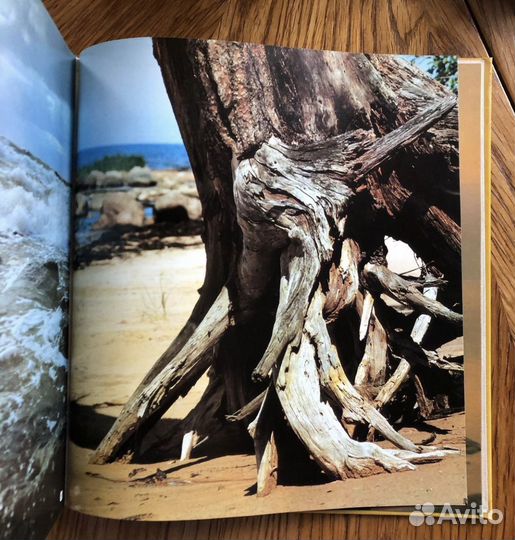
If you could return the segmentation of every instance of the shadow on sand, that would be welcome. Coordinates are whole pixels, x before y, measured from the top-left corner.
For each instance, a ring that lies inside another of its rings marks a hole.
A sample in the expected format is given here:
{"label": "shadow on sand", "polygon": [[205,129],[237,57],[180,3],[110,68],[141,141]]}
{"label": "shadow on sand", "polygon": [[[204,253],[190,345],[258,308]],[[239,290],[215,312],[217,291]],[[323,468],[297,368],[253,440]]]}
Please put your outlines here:
{"label": "shadow on sand", "polygon": [[[96,449],[115,421],[116,417],[101,413],[98,406],[83,405],[75,401],[70,403],[70,415],[69,440],[78,446],[92,450]],[[244,454],[254,454],[253,444],[250,437],[242,436],[241,428],[229,426],[229,428],[210,437],[204,442],[198,445],[192,452],[192,458],[204,457],[210,459],[227,455]],[[179,458],[180,448],[174,449],[171,454],[168,448],[166,453],[161,453],[155,446],[155,442],[160,440],[164,441],[167,434],[172,434],[179,426],[181,421],[177,419],[162,418],[149,433],[141,447],[153,447],[152,451],[148,451],[137,457],[137,463],[154,463]]]}

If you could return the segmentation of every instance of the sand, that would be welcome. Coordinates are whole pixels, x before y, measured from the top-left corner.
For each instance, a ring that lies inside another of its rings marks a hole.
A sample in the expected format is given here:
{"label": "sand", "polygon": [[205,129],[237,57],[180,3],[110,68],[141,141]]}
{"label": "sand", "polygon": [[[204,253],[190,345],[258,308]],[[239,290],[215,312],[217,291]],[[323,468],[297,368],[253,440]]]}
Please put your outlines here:
{"label": "sand", "polygon": [[[203,247],[147,251],[137,255],[95,263],[85,269],[75,271],[73,277],[73,315],[71,391],[70,399],[84,406],[102,407],[105,414],[116,416],[150,367],[178,333],[188,318],[195,303],[204,278],[205,256]],[[181,417],[181,399],[168,416]],[[191,395],[187,407],[191,408]]]}
{"label": "sand", "polygon": [[[460,449],[461,455],[448,457],[439,463],[419,465],[415,471],[377,475],[366,478],[303,486],[278,486],[268,497],[258,498],[255,494],[256,466],[252,453],[235,452],[228,455],[219,452],[185,461],[171,460],[160,463],[88,465],[89,456],[146,372],[178,332],[191,312],[203,280],[205,259],[202,247],[196,247],[144,252],[138,255],[95,263],[74,273],[74,304],[71,400],[73,404],[69,463],[68,506],[85,513],[118,519],[155,520],[210,518],[297,511],[386,506],[412,506],[423,502],[461,504],[466,496],[466,467],[464,455],[464,413],[430,422],[423,432],[408,427],[400,430],[416,442],[424,440],[434,428],[438,428],[434,445],[444,445]],[[199,399],[207,378],[203,377],[186,397],[179,400],[166,415],[167,419],[181,419]]]}

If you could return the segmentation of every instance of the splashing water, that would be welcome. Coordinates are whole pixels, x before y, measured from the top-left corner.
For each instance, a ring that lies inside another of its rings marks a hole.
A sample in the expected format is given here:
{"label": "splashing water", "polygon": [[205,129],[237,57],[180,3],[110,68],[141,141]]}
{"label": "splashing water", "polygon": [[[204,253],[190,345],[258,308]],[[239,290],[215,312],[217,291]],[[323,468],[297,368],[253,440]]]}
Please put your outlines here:
{"label": "splashing water", "polygon": [[65,333],[67,318],[68,284],[69,186],[55,172],[26,152],[0,137],[0,364],[2,375],[0,382],[0,520],[7,537],[12,536],[23,524],[23,531],[27,531],[27,520],[35,523],[57,507],[63,479],[63,436],[66,382]]}

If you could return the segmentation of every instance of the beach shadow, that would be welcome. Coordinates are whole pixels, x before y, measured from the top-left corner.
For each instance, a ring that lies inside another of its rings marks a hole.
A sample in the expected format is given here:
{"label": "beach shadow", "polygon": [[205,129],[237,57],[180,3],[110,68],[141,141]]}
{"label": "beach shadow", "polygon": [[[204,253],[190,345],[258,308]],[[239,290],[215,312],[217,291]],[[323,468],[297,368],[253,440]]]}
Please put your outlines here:
{"label": "beach shadow", "polygon": [[132,253],[141,253],[148,250],[159,250],[167,248],[186,248],[203,243],[199,240],[198,242],[191,240],[204,232],[204,225],[202,220],[187,220],[177,222],[167,221],[146,225],[142,227],[127,225],[117,225],[105,230],[97,240],[82,246],[77,245],[75,249],[74,268],[83,268],[94,262],[99,261],[109,260],[115,257],[119,257]]}
{"label": "beach shadow", "polygon": [[[92,450],[96,449],[115,421],[117,417],[99,412],[98,406],[84,405],[72,400],[70,407],[69,440],[78,446]],[[254,454],[253,444],[250,437],[241,437],[241,431],[235,426],[229,425],[227,428],[215,434],[199,445],[192,452],[191,458],[203,458],[207,460],[228,455],[245,454]],[[172,434],[181,422],[177,419],[163,418],[150,431],[144,440],[142,448],[152,446],[151,450],[146,451],[137,457],[137,463],[144,464],[154,463],[179,458],[180,448],[172,450],[168,448],[161,452],[148,442],[154,442],[167,434]]]}
{"label": "beach shadow", "polygon": [[[69,430],[69,439],[75,444],[81,447],[93,450],[96,449],[115,421],[116,417],[99,412],[98,407],[85,405],[72,401],[70,404],[69,419],[70,417]],[[163,431],[170,433],[177,425],[181,421],[174,419],[161,419],[159,422]]]}
{"label": "beach shadow", "polygon": [[246,497],[250,496],[254,496],[257,495],[257,483],[254,483],[254,484],[245,489],[245,495]]}
{"label": "beach shadow", "polygon": [[423,420],[419,420],[411,423],[407,423],[402,427],[411,427],[415,429],[420,432],[437,434],[440,435],[445,435],[451,433],[452,429],[442,428],[428,423]]}
{"label": "beach shadow", "polygon": [[115,417],[99,413],[95,407],[80,404],[75,401],[71,401],[69,409],[69,417],[68,438],[75,444],[81,447],[91,449],[95,449],[109,430],[115,421]]}
{"label": "beach shadow", "polygon": [[[242,427],[236,424],[228,424],[221,430],[213,433],[192,450],[191,458],[205,458],[210,459],[227,456],[245,454],[250,455],[254,455],[254,449],[252,439]],[[166,442],[166,437],[174,433],[174,429],[177,424],[170,424],[170,420],[162,418],[150,432],[145,440],[145,445],[147,449],[138,459],[140,463],[150,463],[163,461],[173,458],[179,458],[181,449],[177,446],[172,450]],[[177,420],[172,420],[172,422],[181,423]],[[162,441],[162,446],[159,445],[159,441]]]}

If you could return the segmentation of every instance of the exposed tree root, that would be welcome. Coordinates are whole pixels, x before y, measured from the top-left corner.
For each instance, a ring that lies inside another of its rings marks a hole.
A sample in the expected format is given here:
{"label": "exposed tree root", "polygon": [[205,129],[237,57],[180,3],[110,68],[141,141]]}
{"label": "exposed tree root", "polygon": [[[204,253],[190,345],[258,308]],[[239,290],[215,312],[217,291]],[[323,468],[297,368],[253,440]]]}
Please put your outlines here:
{"label": "exposed tree root", "polygon": [[230,422],[235,422],[239,421],[244,420],[250,417],[254,417],[258,412],[265,397],[267,391],[264,391],[259,394],[243,407],[237,411],[233,413],[226,416],[227,420]]}
{"label": "exposed tree root", "polygon": [[180,460],[189,459],[194,448],[219,432],[224,427],[222,422],[225,390],[222,378],[210,368],[208,372],[209,382],[199,402],[186,416],[172,432],[142,450],[145,453],[154,451],[163,456],[176,454],[177,449],[180,448]]}
{"label": "exposed tree root", "polygon": [[279,304],[277,312],[271,340],[261,360],[254,371],[254,377],[262,380],[266,378],[281,354],[290,343],[297,346],[300,336],[299,331],[302,327],[302,322],[306,314],[309,298],[320,269],[320,264],[314,243],[309,236],[301,234],[295,229],[292,235],[292,242],[281,258],[281,266],[282,274],[280,286]]}
{"label": "exposed tree root", "polygon": [[[408,380],[411,367],[410,363],[402,357],[398,365],[393,374],[382,387],[375,399],[375,406],[380,410],[390,401],[402,385]],[[416,344],[421,344],[424,337],[429,327],[432,318],[428,315],[422,313],[416,320],[411,333],[411,337]],[[426,287],[423,292],[424,296],[431,300],[436,300],[438,288],[434,287]]]}
{"label": "exposed tree root", "polygon": [[[329,404],[323,400],[320,391],[319,378],[316,366],[316,348],[308,334],[304,332],[297,352],[289,345],[282,361],[275,384],[278,396],[290,426],[306,447],[315,460],[326,473],[336,478],[361,477],[378,473],[382,470],[393,471],[409,470],[414,468],[411,462],[420,458],[418,452],[389,450],[380,447],[372,443],[355,441],[348,435]],[[450,452],[446,450],[428,452],[424,456],[424,460],[440,459]]]}
{"label": "exposed tree root", "polygon": [[346,238],[342,243],[339,264],[332,264],[330,268],[327,289],[325,292],[325,300],[323,316],[327,323],[331,323],[337,319],[340,313],[353,305],[359,292],[359,265],[361,258],[361,253],[358,244],[350,238]]}
{"label": "exposed tree root", "polygon": [[365,350],[357,370],[354,383],[357,386],[370,386],[381,387],[385,381],[388,359],[387,337],[384,328],[372,309],[370,316],[366,338]]}
{"label": "exposed tree root", "polygon": [[326,324],[322,316],[322,309],[324,302],[323,294],[318,290],[313,297],[305,324],[305,333],[309,338],[314,346],[318,362],[320,383],[333,397],[342,408],[342,415],[345,420],[350,421],[366,423],[378,430],[384,436],[399,447],[415,452],[421,451],[413,443],[395,431],[385,418],[364,398],[360,395],[347,378],[330,339]]}
{"label": "exposed tree root", "polygon": [[279,463],[278,450],[276,440],[276,430],[278,422],[278,414],[277,399],[273,385],[270,385],[266,391],[257,416],[247,429],[253,438],[257,464],[257,496],[265,496],[269,494],[277,484]]}
{"label": "exposed tree root", "polygon": [[[463,316],[436,300],[436,289],[444,280],[412,281],[393,273],[381,262],[383,257],[370,238],[355,233],[346,223],[351,213],[373,206],[380,222],[396,218],[378,181],[380,167],[388,167],[400,151],[411,145],[455,107],[455,97],[448,96],[431,104],[400,126],[380,138],[373,129],[357,129],[307,144],[287,144],[274,135],[245,155],[232,151],[234,221],[239,225],[238,254],[226,276],[226,284],[201,320],[189,325],[175,344],[164,354],[129,401],[92,458],[92,463],[106,463],[121,455],[136,435],[144,435],[146,429],[212,365],[215,372],[199,405],[192,410],[162,448],[181,447],[181,460],[190,457],[192,449],[226,421],[249,423],[248,430],[253,439],[257,464],[257,496],[265,496],[278,484],[281,452],[278,433],[285,420],[319,468],[332,478],[360,477],[385,471],[412,470],[415,463],[438,460],[455,451],[418,446],[395,430],[382,411],[412,374],[419,406],[424,415],[431,414],[431,399],[425,395],[422,377],[412,366],[453,374],[463,370],[458,360],[420,346],[432,320],[459,330]],[[276,309],[266,345],[256,351],[257,359],[249,369],[240,365],[237,377],[226,377],[233,364],[221,365],[226,335],[235,336],[257,312]],[[395,444],[398,449],[386,449],[369,441],[355,441],[345,425],[360,424]],[[385,294],[419,314],[410,334],[406,316],[398,323],[391,321],[394,310],[384,304],[381,295]],[[350,348],[333,329],[351,311],[357,320],[352,329],[359,338]],[[373,403],[359,389],[372,386],[379,391]],[[208,220],[210,230],[221,234],[214,218]],[[448,218],[439,210],[442,224]],[[223,402],[230,409],[221,413]],[[279,295],[269,294],[275,286]],[[216,243],[211,232],[207,240]]]}
{"label": "exposed tree root", "polygon": [[451,310],[436,300],[425,295],[419,290],[424,284],[412,283],[390,271],[387,267],[369,263],[365,265],[363,273],[371,289],[382,292],[403,304],[420,312],[461,326],[464,320],[462,315]]}
{"label": "exposed tree root", "polygon": [[130,399],[106,436],[91,458],[91,463],[101,464],[112,460],[125,442],[135,433],[144,421],[148,421],[151,415],[161,413],[171,406],[176,399],[187,392],[194,384],[211,363],[213,355],[213,348],[232,324],[231,309],[228,290],[224,287],[202,321],[194,331],[189,339],[164,368],[141,390],[136,392]]}

